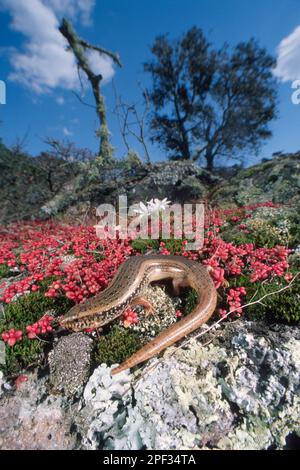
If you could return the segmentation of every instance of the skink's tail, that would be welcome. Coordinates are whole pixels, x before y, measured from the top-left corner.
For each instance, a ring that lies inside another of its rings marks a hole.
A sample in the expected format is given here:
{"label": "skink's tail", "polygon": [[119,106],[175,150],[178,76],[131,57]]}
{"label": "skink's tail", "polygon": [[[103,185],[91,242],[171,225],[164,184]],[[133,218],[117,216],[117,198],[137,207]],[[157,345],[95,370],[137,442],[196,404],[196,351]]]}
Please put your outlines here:
{"label": "skink's tail", "polygon": [[[121,364],[112,370],[112,375],[117,374],[127,369],[135,366],[145,361],[158,354],[166,348],[189,334],[197,329],[209,319],[215,310],[217,301],[217,292],[210,277],[208,281],[210,288],[198,289],[199,302],[195,309],[188,315],[161,333],[155,338],[131,356]],[[208,272],[207,275],[209,277]]]}

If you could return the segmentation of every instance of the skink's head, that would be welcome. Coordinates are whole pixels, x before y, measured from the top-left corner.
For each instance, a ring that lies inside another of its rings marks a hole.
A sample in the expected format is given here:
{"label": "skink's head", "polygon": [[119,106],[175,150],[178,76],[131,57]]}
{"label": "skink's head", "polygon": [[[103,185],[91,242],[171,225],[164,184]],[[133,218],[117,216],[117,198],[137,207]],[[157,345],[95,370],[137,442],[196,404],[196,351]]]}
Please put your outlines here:
{"label": "skink's head", "polygon": [[75,331],[75,332],[84,330],[88,328],[92,328],[91,323],[91,322],[86,319],[84,319],[61,316],[57,319],[60,326],[64,328],[69,329]]}
{"label": "skink's head", "polygon": [[88,301],[71,308],[65,315],[58,318],[58,322],[62,327],[76,331],[81,331],[87,329],[98,329],[121,315],[126,308],[127,304],[115,305],[117,306],[109,305],[102,305],[100,304],[89,306]]}
{"label": "skink's head", "polygon": [[97,311],[86,308],[84,304],[80,305],[77,305],[73,307],[64,315],[58,318],[58,322],[62,327],[76,331],[81,331],[90,328],[95,329],[101,327],[103,323],[103,316],[101,316],[101,308],[97,309]]}

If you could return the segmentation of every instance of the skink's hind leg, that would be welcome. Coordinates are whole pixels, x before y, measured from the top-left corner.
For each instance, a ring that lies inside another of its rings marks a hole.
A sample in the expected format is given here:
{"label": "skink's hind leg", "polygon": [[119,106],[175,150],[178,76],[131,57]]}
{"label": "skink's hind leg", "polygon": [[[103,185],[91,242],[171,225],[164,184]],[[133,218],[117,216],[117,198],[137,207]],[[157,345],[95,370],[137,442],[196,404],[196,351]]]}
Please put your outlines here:
{"label": "skink's hind leg", "polygon": [[132,302],[131,301],[131,306],[137,305],[142,306],[144,307],[146,316],[147,316],[154,313],[155,311],[154,307],[152,305],[148,300],[141,296],[137,296],[139,297],[134,298]]}
{"label": "skink's hind leg", "polygon": [[184,277],[176,278],[173,279],[172,282],[174,292],[175,296],[179,296],[181,287],[182,288],[189,287],[190,285],[190,284],[187,277],[185,275]]}

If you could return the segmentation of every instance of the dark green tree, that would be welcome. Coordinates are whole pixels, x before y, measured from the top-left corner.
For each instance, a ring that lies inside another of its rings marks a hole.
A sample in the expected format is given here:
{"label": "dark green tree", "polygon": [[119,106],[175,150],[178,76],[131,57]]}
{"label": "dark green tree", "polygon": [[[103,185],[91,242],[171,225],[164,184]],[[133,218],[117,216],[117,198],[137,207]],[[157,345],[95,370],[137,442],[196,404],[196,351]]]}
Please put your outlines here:
{"label": "dark green tree", "polygon": [[167,153],[171,159],[205,160],[207,169],[213,170],[216,158],[221,157],[228,159],[242,158],[243,152],[248,151],[257,153],[263,141],[272,135],[268,125],[276,115],[276,99],[277,95],[276,80],[271,73],[276,61],[254,39],[238,44],[232,51],[226,44],[219,50],[213,50],[200,28],[193,27],[179,39],[171,42],[167,35],[157,37],[152,48],[153,60],[144,64],[144,69],[152,75],[152,86],[148,93],[153,110],[150,122],[151,136]]}

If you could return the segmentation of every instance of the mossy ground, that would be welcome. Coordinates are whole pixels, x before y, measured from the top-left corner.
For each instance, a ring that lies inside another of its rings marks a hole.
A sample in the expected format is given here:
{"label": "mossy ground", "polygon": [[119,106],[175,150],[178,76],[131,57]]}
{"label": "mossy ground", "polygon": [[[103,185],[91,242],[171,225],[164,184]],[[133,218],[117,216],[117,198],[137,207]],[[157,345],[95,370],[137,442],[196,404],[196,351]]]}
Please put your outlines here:
{"label": "mossy ground", "polygon": [[129,330],[117,325],[113,325],[106,334],[100,337],[96,342],[96,346],[94,352],[94,362],[97,364],[105,363],[110,365],[122,362],[139,349],[141,345],[140,339],[140,335],[136,332]]}
{"label": "mossy ground", "polygon": [[[271,323],[281,323],[291,325],[296,325],[300,326],[300,278],[298,278],[289,289],[287,289],[281,292],[270,296],[263,299],[261,303],[253,305],[247,308],[246,313],[247,318],[255,320],[265,320]],[[259,284],[255,283],[252,287],[253,296],[256,293],[254,300],[259,299],[266,295],[279,290],[287,286],[287,283],[279,279],[271,283],[265,284]]]}
{"label": "mossy ground", "polygon": [[[254,303],[247,307],[243,310],[243,314],[246,319],[253,320],[263,320],[269,323],[280,323],[293,326],[296,325],[300,326],[300,276],[297,276],[293,281],[290,287],[288,282],[281,278],[274,278],[273,281],[265,282],[261,282],[250,283],[248,276],[241,276],[239,279],[234,281],[231,287],[235,288],[241,286],[245,287],[247,291],[247,296],[243,304]],[[291,274],[296,277],[297,270],[292,268]],[[263,299],[258,303],[254,302]]]}
{"label": "mossy ground", "polygon": [[45,297],[44,294],[49,282],[43,284],[40,291],[29,293],[17,299],[6,306],[0,324],[0,334],[5,331],[14,328],[23,332],[23,338],[21,342],[17,342],[13,347],[6,346],[5,365],[3,368],[6,375],[13,375],[17,374],[23,369],[33,366],[37,366],[43,361],[44,357],[43,352],[46,346],[51,343],[52,337],[40,339],[28,339],[26,335],[26,326],[34,323],[40,319],[47,312],[53,312],[61,314],[65,313],[72,305],[68,299],[60,297],[56,299]]}
{"label": "mossy ground", "polygon": [[0,279],[1,279],[5,278],[9,276],[10,270],[6,265],[2,264],[0,266]]}
{"label": "mossy ground", "polygon": [[[240,229],[239,224],[233,222],[229,219],[226,226],[222,230],[222,237],[224,241],[231,242],[236,245],[252,243],[259,248],[273,248],[277,245],[283,245],[292,248],[296,248],[300,243],[300,218],[299,211],[294,207],[284,207],[280,209],[259,209],[253,213],[251,218],[241,222],[246,226],[246,231]],[[244,215],[242,213],[238,215]]]}
{"label": "mossy ground", "polygon": [[177,253],[181,251],[182,245],[182,239],[171,238],[166,240],[162,239],[158,240],[138,238],[132,242],[132,246],[134,250],[144,255],[147,251],[152,250],[157,251],[159,248],[161,243],[163,243],[165,249],[169,250],[172,255]]}

